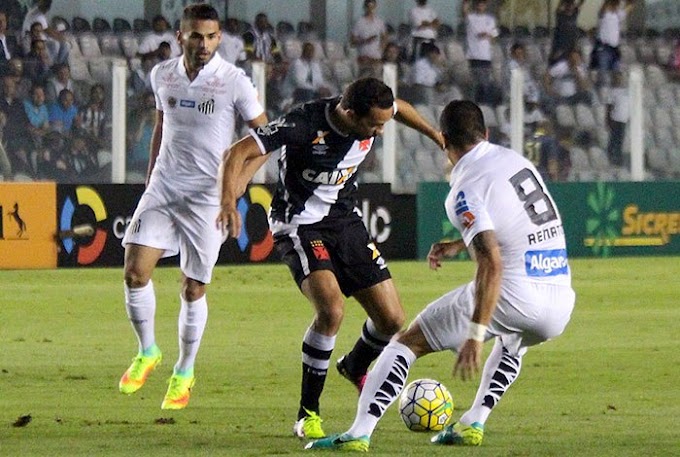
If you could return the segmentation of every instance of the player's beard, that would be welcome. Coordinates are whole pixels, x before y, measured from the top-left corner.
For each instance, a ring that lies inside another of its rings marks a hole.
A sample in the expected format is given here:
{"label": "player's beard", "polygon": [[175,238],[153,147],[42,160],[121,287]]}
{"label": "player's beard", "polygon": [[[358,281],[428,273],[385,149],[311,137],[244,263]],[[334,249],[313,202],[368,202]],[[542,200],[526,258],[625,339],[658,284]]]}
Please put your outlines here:
{"label": "player's beard", "polygon": [[200,50],[190,55],[190,60],[192,65],[195,69],[199,69],[203,67],[211,60],[215,53],[215,51],[212,52],[204,50]]}

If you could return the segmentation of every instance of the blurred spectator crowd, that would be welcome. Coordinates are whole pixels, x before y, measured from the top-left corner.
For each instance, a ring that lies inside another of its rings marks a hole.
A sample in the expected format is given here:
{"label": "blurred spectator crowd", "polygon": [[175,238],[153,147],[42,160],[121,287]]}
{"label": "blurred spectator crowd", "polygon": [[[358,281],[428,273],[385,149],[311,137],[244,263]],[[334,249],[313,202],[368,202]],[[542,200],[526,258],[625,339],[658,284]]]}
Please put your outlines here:
{"label": "blurred spectator crowd", "polygon": [[[229,17],[224,23],[220,55],[251,74],[253,61],[266,62],[268,116],[272,120],[296,104],[316,98],[337,95],[355,78],[367,76],[382,78],[384,65],[395,65],[398,76],[398,96],[410,102],[433,124],[447,101],[465,97],[481,104],[493,142],[510,145],[509,101],[512,71],[517,70],[523,74],[525,152],[549,181],[629,179],[628,76],[632,64],[639,63],[644,67],[645,143],[649,179],[680,178],[680,30],[627,30],[625,20],[636,0],[603,0],[596,29],[585,31],[576,26],[583,0],[558,0],[555,29],[518,27],[511,30],[498,24],[486,0],[462,0],[460,25],[444,24],[426,0],[416,0],[405,23],[390,26],[379,17],[377,0],[364,0],[362,16],[353,24],[346,42],[329,40],[309,22],[270,24],[266,13],[259,13],[251,22]],[[127,169],[129,182],[144,182],[155,115],[155,103],[148,76],[155,63],[181,54],[174,32],[179,24],[170,25],[162,16],[131,21],[49,16],[51,0],[39,0],[34,8],[24,11],[8,0],[0,11],[0,180],[55,180],[61,182],[110,182],[112,58],[124,58],[128,64]],[[412,193],[419,181],[446,179],[446,158],[411,130],[398,127],[398,189]],[[365,182],[381,181],[381,142],[361,175]],[[273,160],[267,176],[275,176]]]}

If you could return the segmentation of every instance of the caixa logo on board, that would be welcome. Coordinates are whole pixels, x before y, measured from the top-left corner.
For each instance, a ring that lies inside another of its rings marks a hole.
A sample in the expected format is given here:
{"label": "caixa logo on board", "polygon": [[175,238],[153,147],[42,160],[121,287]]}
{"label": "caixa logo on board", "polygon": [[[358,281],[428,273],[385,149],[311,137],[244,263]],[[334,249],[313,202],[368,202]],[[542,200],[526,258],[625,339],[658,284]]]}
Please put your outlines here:
{"label": "caixa logo on board", "polygon": [[[88,186],[77,186],[74,193],[64,198],[59,217],[59,223],[60,233],[65,234],[61,239],[61,246],[68,255],[76,255],[76,260],[79,265],[88,265],[96,261],[102,252],[107,241],[107,232],[102,226],[108,216],[106,207],[103,200],[96,190]],[[89,235],[76,238],[78,228],[84,228]]]}

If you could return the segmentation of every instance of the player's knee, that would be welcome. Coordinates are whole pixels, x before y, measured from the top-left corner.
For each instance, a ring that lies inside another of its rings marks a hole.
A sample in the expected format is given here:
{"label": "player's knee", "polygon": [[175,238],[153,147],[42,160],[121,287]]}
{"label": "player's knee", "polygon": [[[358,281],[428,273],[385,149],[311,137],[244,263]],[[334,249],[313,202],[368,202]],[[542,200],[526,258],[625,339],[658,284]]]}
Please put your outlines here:
{"label": "player's knee", "polygon": [[344,317],[344,311],[343,306],[328,306],[322,307],[317,310],[317,314],[316,318],[318,325],[327,330],[337,330],[340,326]]}
{"label": "player's knee", "polygon": [[205,293],[205,286],[198,284],[185,284],[182,290],[182,295],[187,302],[193,302],[201,298]]}
{"label": "player's knee", "polygon": [[126,285],[130,288],[138,288],[145,287],[148,283],[150,279],[150,275],[149,274],[138,269],[133,266],[126,266],[124,273],[124,280]]}
{"label": "player's knee", "polygon": [[405,315],[404,310],[400,307],[388,310],[382,313],[381,317],[378,322],[374,321],[377,329],[382,333],[388,335],[393,335],[400,331],[405,322]]}

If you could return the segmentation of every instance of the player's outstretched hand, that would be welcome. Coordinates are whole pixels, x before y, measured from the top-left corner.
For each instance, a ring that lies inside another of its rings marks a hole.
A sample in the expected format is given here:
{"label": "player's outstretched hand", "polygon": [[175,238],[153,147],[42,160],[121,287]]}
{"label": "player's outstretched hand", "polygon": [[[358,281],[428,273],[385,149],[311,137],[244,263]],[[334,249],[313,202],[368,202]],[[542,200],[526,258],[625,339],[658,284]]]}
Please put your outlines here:
{"label": "player's outstretched hand", "polygon": [[460,350],[453,372],[454,377],[459,374],[462,380],[466,380],[470,379],[479,372],[481,362],[482,342],[477,341],[469,338],[463,345]]}
{"label": "player's outstretched hand", "polygon": [[436,270],[441,267],[441,259],[455,256],[463,250],[465,246],[462,240],[450,241],[433,243],[427,257],[430,268]]}
{"label": "player's outstretched hand", "polygon": [[216,226],[230,237],[235,238],[239,237],[241,229],[241,216],[239,211],[235,207],[223,205],[216,221]]}

